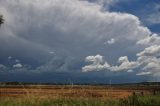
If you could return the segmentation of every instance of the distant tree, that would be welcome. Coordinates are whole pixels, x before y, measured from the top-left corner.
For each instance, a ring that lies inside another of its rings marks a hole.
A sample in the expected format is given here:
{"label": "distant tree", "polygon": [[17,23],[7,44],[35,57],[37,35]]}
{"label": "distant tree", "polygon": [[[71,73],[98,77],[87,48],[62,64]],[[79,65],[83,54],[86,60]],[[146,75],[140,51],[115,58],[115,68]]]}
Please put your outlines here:
{"label": "distant tree", "polygon": [[4,20],[2,15],[0,15],[0,27],[4,22]]}

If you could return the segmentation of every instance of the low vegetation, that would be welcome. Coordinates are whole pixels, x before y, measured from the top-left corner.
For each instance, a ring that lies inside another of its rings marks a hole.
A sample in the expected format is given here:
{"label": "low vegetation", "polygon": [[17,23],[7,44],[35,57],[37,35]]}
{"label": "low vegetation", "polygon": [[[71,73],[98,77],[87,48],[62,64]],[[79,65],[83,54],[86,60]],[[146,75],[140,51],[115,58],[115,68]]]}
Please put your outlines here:
{"label": "low vegetation", "polygon": [[[27,86],[23,87],[17,86],[3,86],[1,87],[0,88],[0,106],[160,106],[160,98],[159,87],[157,86],[141,86],[136,88],[136,90],[135,91],[135,86],[128,89],[129,87],[128,86],[123,88],[120,86],[113,87],[108,89],[108,85],[107,87],[101,86]],[[155,90],[152,89],[154,88]]]}
{"label": "low vegetation", "polygon": [[104,99],[88,98],[89,99],[85,98],[66,98],[53,99],[49,98],[16,98],[9,98],[1,99],[0,102],[0,106],[160,106],[160,95],[140,96],[134,95],[124,99]]}
{"label": "low vegetation", "polygon": [[21,98],[17,99],[11,98],[13,99],[9,98],[7,98],[5,99],[0,101],[0,105],[1,104],[0,106],[117,106],[118,105],[118,101],[114,100],[109,100],[93,99],[83,99],[69,98],[71,99],[67,98],[51,99],[36,99],[38,98],[34,99],[33,98],[31,99]]}
{"label": "low vegetation", "polygon": [[149,96],[137,95],[130,96],[126,99],[123,99],[119,100],[119,105],[117,106],[160,106],[160,95],[159,94],[157,95],[147,95]]}

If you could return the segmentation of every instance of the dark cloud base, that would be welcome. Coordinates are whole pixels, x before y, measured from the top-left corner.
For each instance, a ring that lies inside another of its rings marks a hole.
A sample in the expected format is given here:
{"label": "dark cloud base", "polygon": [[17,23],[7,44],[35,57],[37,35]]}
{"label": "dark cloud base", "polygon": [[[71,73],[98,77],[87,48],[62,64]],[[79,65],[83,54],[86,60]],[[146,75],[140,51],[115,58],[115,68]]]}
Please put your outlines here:
{"label": "dark cloud base", "polygon": [[65,73],[59,72],[49,73],[45,72],[47,73],[38,73],[40,74],[34,73],[25,73],[27,74],[21,73],[16,73],[1,74],[0,77],[0,82],[27,82],[44,83],[79,83],[81,84],[90,83],[94,84],[99,83],[109,84],[110,82],[114,84],[127,83],[131,83],[144,82],[149,81],[150,77],[148,76],[141,76],[125,75],[109,76],[105,76],[105,72],[100,74],[101,73],[96,72],[88,73]]}

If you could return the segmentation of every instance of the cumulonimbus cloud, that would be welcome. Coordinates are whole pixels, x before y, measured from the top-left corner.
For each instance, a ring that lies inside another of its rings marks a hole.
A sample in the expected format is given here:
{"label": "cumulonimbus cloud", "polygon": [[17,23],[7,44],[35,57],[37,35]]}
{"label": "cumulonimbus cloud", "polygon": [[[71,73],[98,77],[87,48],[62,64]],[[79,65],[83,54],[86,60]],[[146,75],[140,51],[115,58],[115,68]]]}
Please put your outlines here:
{"label": "cumulonimbus cloud", "polygon": [[[144,48],[152,48],[149,46],[158,45],[159,35],[155,36],[147,27],[141,25],[140,19],[132,14],[124,13],[111,12],[106,9],[104,12],[103,6],[98,3],[92,3],[88,1],[84,0],[35,0],[37,1],[29,0],[25,1],[19,0],[17,1],[3,0],[0,1],[0,11],[4,16],[5,20],[5,24],[2,26],[0,36],[0,44],[3,43],[4,46],[0,45],[0,48],[3,51],[3,55],[0,55],[2,58],[4,54],[10,55],[12,54],[18,54],[15,56],[28,57],[32,58],[38,62],[43,60],[43,64],[35,68],[35,71],[44,70],[45,67],[49,70],[71,70],[68,68],[73,67],[74,63],[81,61],[83,64],[85,62],[83,60],[86,56],[86,61],[93,62],[91,65],[87,65],[83,67],[83,71],[102,70],[106,69],[114,71],[127,70],[141,66],[140,59],[143,56],[138,56],[138,60],[134,61],[129,60],[126,56],[130,55],[132,56],[137,54],[134,53],[139,53],[143,52],[142,49],[147,50]],[[106,57],[111,62],[119,58],[120,63],[117,65],[112,65],[103,58]],[[56,57],[67,57],[67,62],[65,58],[61,58],[57,61],[61,64],[55,65]],[[107,41],[111,44],[115,44],[109,46],[103,45]],[[51,51],[55,52],[49,60]],[[104,57],[100,55],[95,54],[101,54],[105,56]],[[81,70],[81,68],[77,69],[75,70]],[[112,40],[116,38],[116,41]],[[148,44],[143,46],[142,44]],[[111,1],[108,5],[110,5]]]}

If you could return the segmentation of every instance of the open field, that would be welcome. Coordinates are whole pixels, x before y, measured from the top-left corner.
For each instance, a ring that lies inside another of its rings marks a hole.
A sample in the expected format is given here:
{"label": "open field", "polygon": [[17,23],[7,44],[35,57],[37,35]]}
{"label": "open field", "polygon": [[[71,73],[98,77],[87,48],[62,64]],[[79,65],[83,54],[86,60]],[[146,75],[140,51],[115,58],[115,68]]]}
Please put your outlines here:
{"label": "open field", "polygon": [[31,94],[35,96],[42,97],[42,98],[47,96],[48,97],[56,98],[59,97],[76,97],[95,98],[113,98],[115,99],[128,97],[128,96],[132,95],[132,92],[136,92],[139,93],[143,92],[143,94],[147,95],[152,94],[154,90],[155,90],[159,91],[160,87],[158,86],[112,86],[88,86],[84,85],[82,86],[76,85],[70,86],[72,85],[60,86],[56,85],[51,86],[39,85],[33,86],[35,85],[19,86],[21,85],[16,86],[10,85],[12,86],[1,86],[0,91],[1,97],[22,97],[27,95],[31,95]]}
{"label": "open field", "polygon": [[[92,104],[91,106],[94,104],[98,104],[94,106],[120,106],[116,104],[120,102],[126,102],[123,100],[127,100],[126,101],[135,93],[135,95],[144,97],[145,98],[150,97],[154,95],[155,96],[154,98],[158,98],[159,100],[159,94],[158,97],[157,96],[160,90],[160,86],[97,86],[77,85],[24,85],[26,86],[20,85],[14,85],[16,86],[10,85],[6,85],[8,86],[1,86],[0,89],[0,106],[6,106],[6,102],[12,104],[7,106],[16,106],[11,103],[18,105],[15,103],[19,103],[16,101],[20,101],[19,106],[23,106],[25,102],[31,105],[32,106],[39,106],[44,103],[48,104],[49,105],[42,105],[45,106],[51,106],[50,104],[58,103],[62,103],[61,104],[55,104],[55,106],[66,106],[70,105],[77,106],[83,106],[82,104],[88,103],[85,105],[88,106],[88,104]],[[73,105],[78,103],[82,105]],[[68,105],[63,105],[63,104],[67,104]]]}

